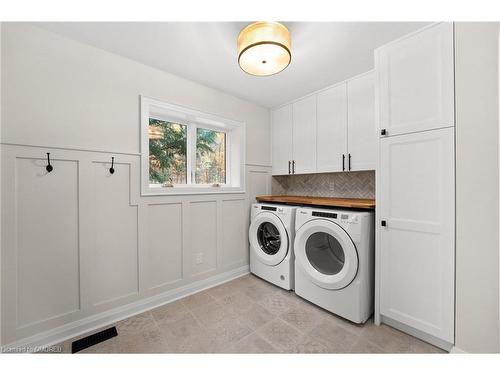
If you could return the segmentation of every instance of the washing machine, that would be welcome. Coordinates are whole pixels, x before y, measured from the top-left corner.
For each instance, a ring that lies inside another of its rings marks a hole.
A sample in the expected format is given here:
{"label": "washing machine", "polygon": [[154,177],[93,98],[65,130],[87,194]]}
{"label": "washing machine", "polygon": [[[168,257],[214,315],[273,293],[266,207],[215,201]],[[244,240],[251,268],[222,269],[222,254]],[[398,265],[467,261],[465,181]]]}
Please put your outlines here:
{"label": "washing machine", "polygon": [[295,293],[301,297],[337,315],[356,323],[363,323],[373,314],[374,294],[374,213],[357,211],[317,209],[311,208],[297,208],[296,213],[294,250],[295,256]]}
{"label": "washing machine", "polygon": [[295,215],[296,207],[284,205],[266,204],[253,204],[251,210],[251,221],[249,231],[250,253],[250,271],[261,278],[282,288],[288,290],[293,290],[294,286],[294,257],[293,250]]}

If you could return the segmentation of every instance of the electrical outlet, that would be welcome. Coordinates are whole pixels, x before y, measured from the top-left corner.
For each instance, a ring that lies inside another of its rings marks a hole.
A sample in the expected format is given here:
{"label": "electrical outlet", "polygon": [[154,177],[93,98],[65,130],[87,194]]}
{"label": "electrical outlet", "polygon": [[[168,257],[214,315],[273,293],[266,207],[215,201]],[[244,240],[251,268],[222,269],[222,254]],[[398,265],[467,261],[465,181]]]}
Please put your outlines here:
{"label": "electrical outlet", "polygon": [[197,253],[196,256],[196,264],[202,264],[203,262],[203,253],[199,252],[201,253]]}

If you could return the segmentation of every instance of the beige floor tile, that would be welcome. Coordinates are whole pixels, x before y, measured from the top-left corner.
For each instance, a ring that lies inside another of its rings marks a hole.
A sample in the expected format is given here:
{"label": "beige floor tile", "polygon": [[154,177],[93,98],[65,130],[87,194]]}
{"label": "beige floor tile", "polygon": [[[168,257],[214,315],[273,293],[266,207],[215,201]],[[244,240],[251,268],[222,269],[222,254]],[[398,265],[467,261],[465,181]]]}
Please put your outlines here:
{"label": "beige floor tile", "polygon": [[223,306],[231,310],[236,313],[242,313],[247,311],[253,306],[254,302],[251,298],[240,292],[238,292],[233,294],[227,295],[219,300],[219,303]]}
{"label": "beige floor tile", "polygon": [[252,333],[250,334],[234,344],[229,350],[229,352],[234,353],[279,353],[280,351],[275,347],[256,333]]}
{"label": "beige floor tile", "polygon": [[292,353],[333,353],[329,345],[323,341],[316,338],[310,335],[304,335],[301,339],[290,351]]}
{"label": "beige floor tile", "polygon": [[320,315],[317,311],[311,311],[300,306],[298,307],[294,307],[280,315],[280,318],[299,330],[304,333],[309,333],[312,329],[323,321]]}
{"label": "beige floor tile", "polygon": [[119,335],[128,334],[138,333],[149,329],[156,328],[156,323],[151,313],[150,312],[147,312],[128,318],[117,323],[116,326]]}
{"label": "beige floor tile", "polygon": [[416,338],[411,337],[410,346],[410,352],[413,353],[439,354],[446,354],[448,353],[439,348],[420,340]]}
{"label": "beige floor tile", "polygon": [[272,313],[276,315],[280,315],[297,306],[296,301],[293,301],[289,298],[284,296],[280,293],[273,293],[268,295],[261,299],[258,303]]}
{"label": "beige floor tile", "polygon": [[363,329],[360,336],[369,341],[375,344],[385,352],[390,353],[409,353],[411,348],[412,337],[404,333],[394,329],[386,325],[377,326],[373,324],[368,324]]}
{"label": "beige floor tile", "polygon": [[206,291],[202,291],[202,292],[197,293],[184,298],[181,300],[184,305],[190,309],[194,309],[210,303],[215,302],[215,298],[212,296]]}
{"label": "beige floor tile", "polygon": [[298,343],[302,336],[301,332],[282,320],[278,318],[263,326],[256,331],[258,334],[274,346],[283,351],[288,352]]}
{"label": "beige floor tile", "polygon": [[171,340],[167,340],[168,350],[169,353],[211,353],[211,347],[213,346],[211,337],[209,336],[203,328],[200,328],[195,335],[193,334]]}
{"label": "beige floor tile", "polygon": [[236,319],[236,314],[229,308],[223,305],[218,302],[213,302],[191,310],[191,311],[195,318],[204,326],[210,326],[224,320],[232,320]]}
{"label": "beige floor tile", "polygon": [[356,354],[356,353],[360,354],[379,353],[384,353],[384,350],[373,343],[361,337],[359,338],[358,338],[348,352],[352,353]]}
{"label": "beige floor tile", "polygon": [[162,322],[175,322],[184,318],[189,315],[189,311],[182,301],[178,300],[151,310],[151,314],[157,323]]}
{"label": "beige floor tile", "polygon": [[274,294],[277,291],[268,287],[263,284],[253,283],[249,283],[251,284],[241,286],[241,292],[246,295],[250,298],[255,301],[259,301],[265,298],[266,296]]}
{"label": "beige floor tile", "polygon": [[292,291],[287,290],[280,288],[275,288],[278,290],[275,292],[284,298],[289,300],[290,302],[291,303],[297,305],[300,303],[300,298]]}
{"label": "beige floor tile", "polygon": [[309,334],[312,337],[324,343],[332,353],[347,353],[356,341],[357,337],[347,330],[331,322],[324,321],[314,328],[313,328]]}
{"label": "beige floor tile", "polygon": [[301,306],[308,305],[310,309],[314,309],[324,320],[330,323],[333,323],[345,329],[358,336],[363,332],[364,328],[370,325],[373,325],[373,321],[371,319],[363,324],[357,324],[339,316],[319,307],[315,306],[314,304],[308,303],[302,300]]}
{"label": "beige floor tile", "polygon": [[270,312],[260,305],[254,302],[247,311],[238,314],[237,316],[239,320],[254,330],[275,319],[275,315],[271,314]]}
{"label": "beige floor tile", "polygon": [[228,282],[215,287],[216,288],[223,285],[228,287],[229,288],[236,290],[247,287],[250,285],[256,285],[260,283],[262,281],[255,276],[251,274],[248,274],[241,277],[239,277]]}
{"label": "beige floor tile", "polygon": [[214,325],[207,328],[206,331],[210,339],[209,352],[216,353],[220,353],[229,352],[229,350],[234,343],[240,340],[244,337],[252,333],[252,330],[241,322],[234,319],[227,319],[221,321]]}
{"label": "beige floor tile", "polygon": [[190,336],[195,336],[201,331],[202,327],[198,321],[194,317],[190,312],[186,317],[182,319],[175,322],[162,322],[158,323],[159,328],[162,335],[164,337],[170,342],[171,342]]}
{"label": "beige floor tile", "polygon": [[165,353],[169,352],[169,349],[167,341],[158,328],[148,329],[138,333],[128,334],[123,334],[116,337],[116,349],[118,353]]}
{"label": "beige floor tile", "polygon": [[234,281],[230,281],[230,282],[219,285],[213,288],[208,289],[207,292],[212,296],[217,299],[221,299],[227,296],[240,292],[241,284]]}
{"label": "beige floor tile", "polygon": [[[117,323],[118,336],[82,351],[81,353],[201,353],[269,353],[280,352],[303,353],[445,353],[439,349],[404,333],[385,325],[375,326],[372,320],[363,325],[357,325],[328,312],[287,291],[249,274],[216,287],[196,294]],[[63,348],[63,352],[71,352],[71,342],[106,328],[104,327],[59,344]]]}

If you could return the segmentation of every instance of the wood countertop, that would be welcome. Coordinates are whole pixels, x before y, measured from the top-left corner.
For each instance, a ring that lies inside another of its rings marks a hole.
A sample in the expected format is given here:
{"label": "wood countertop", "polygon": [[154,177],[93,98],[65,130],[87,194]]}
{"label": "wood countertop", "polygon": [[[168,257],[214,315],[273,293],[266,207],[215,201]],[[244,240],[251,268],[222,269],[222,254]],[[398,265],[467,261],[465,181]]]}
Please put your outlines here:
{"label": "wood countertop", "polygon": [[290,204],[314,206],[335,207],[362,209],[372,210],[375,209],[375,199],[344,198],[322,197],[301,196],[283,195],[268,195],[266,196],[256,196],[256,201],[260,202]]}

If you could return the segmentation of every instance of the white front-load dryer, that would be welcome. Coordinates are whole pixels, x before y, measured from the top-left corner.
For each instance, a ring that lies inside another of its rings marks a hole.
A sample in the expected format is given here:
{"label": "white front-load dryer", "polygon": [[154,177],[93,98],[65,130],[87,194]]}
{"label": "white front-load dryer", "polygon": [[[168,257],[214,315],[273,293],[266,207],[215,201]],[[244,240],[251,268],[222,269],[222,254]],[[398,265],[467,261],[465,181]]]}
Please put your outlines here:
{"label": "white front-load dryer", "polygon": [[295,293],[305,299],[329,311],[356,323],[363,323],[373,314],[374,286],[374,212],[365,212],[341,210],[333,210],[309,208],[299,208],[296,212],[294,251],[295,255]]}
{"label": "white front-load dryer", "polygon": [[251,210],[251,221],[249,231],[250,253],[250,271],[261,278],[282,288],[288,290],[293,290],[294,286],[294,259],[293,248],[295,215],[296,207],[283,205],[267,204],[253,204]]}

